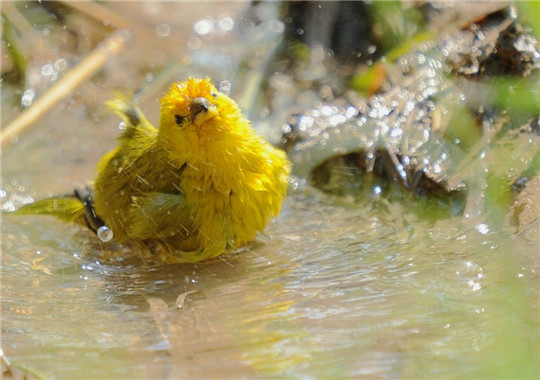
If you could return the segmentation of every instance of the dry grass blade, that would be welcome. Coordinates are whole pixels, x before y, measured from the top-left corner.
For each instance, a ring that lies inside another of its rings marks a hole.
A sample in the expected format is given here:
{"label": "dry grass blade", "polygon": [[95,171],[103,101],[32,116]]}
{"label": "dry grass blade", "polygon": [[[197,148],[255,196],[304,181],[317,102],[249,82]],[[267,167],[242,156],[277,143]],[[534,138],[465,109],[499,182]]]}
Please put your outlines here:
{"label": "dry grass blade", "polygon": [[63,77],[29,108],[22,113],[12,122],[0,131],[0,147],[12,140],[33,123],[41,116],[47,112],[56,104],[61,100],[69,96],[77,87],[103,67],[110,57],[121,51],[126,42],[125,31],[119,31],[103,41],[96,49],[74,68],[64,75]]}
{"label": "dry grass blade", "polygon": [[97,3],[88,1],[61,1],[61,3],[89,16],[92,17],[100,22],[104,22],[106,20],[108,24],[118,29],[123,29],[131,27],[131,23],[126,19],[120,15]]}

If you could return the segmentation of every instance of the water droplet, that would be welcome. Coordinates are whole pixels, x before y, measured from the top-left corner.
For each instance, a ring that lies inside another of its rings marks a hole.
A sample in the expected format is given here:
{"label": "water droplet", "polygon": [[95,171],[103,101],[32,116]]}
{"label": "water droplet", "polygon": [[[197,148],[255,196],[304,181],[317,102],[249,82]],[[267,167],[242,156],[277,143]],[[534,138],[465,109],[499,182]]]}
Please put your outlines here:
{"label": "water droplet", "polygon": [[214,28],[214,24],[212,20],[210,19],[201,19],[194,24],[194,31],[198,34],[202,36],[207,35],[213,32]]}
{"label": "water droplet", "polygon": [[[484,275],[482,267],[474,262],[470,261],[458,261],[452,265],[450,270],[451,272],[450,276],[452,277],[456,276],[460,283],[465,285],[468,290],[475,292],[482,288],[481,282],[484,277]],[[458,287],[456,290],[460,288]]]}
{"label": "water droplet", "polygon": [[162,38],[167,37],[170,35],[171,29],[169,25],[163,23],[156,26],[155,32],[157,36]]}
{"label": "water droplet", "polygon": [[3,204],[1,210],[7,212],[12,212],[16,210],[16,208],[15,204],[11,201],[7,201],[7,202]]}
{"label": "water droplet", "polygon": [[488,225],[484,223],[481,223],[476,226],[476,230],[480,233],[484,235],[485,235],[490,231]]}
{"label": "water droplet", "polygon": [[230,81],[226,80],[221,80],[223,81],[220,81],[217,87],[219,91],[227,95],[229,95],[231,90],[232,85]]}
{"label": "water droplet", "polygon": [[34,99],[35,95],[35,90],[31,88],[29,88],[24,91],[22,96],[21,99],[21,105],[25,107],[29,107],[32,103]]}
{"label": "water droplet", "polygon": [[223,32],[227,32],[233,29],[234,25],[234,20],[230,17],[227,16],[220,19],[217,24],[218,24],[218,28]]}
{"label": "water droplet", "polygon": [[50,64],[44,64],[41,69],[41,73],[42,75],[47,77],[53,75],[56,71],[54,67]]}
{"label": "water droplet", "polygon": [[468,285],[471,289],[474,292],[481,289],[481,286],[479,282],[472,280],[471,280],[467,282]]}
{"label": "water droplet", "polygon": [[355,107],[351,106],[350,107],[349,106],[345,112],[345,116],[348,118],[350,118],[354,116],[358,113],[358,111]]}
{"label": "water droplet", "polygon": [[398,128],[393,128],[390,132],[390,137],[395,138],[399,138],[403,133],[402,129]]}
{"label": "water droplet", "polygon": [[99,239],[103,242],[108,242],[113,239],[114,235],[113,232],[108,226],[104,225],[100,227],[99,227],[97,231],[97,235]]}
{"label": "water droplet", "polygon": [[321,107],[321,112],[324,116],[328,116],[332,114],[332,110],[330,106],[324,105],[326,106]]}
{"label": "water droplet", "polygon": [[63,58],[59,58],[61,59],[57,59],[54,64],[55,69],[59,71],[65,70],[67,67],[67,63],[65,59]]}

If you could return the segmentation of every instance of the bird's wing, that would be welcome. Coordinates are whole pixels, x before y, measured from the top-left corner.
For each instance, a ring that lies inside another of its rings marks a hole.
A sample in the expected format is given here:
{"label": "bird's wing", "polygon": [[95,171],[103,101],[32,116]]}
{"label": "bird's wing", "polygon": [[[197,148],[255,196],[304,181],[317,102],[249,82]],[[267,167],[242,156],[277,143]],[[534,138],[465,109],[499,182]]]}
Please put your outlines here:
{"label": "bird's wing", "polygon": [[154,192],[150,192],[133,198],[128,221],[128,237],[138,239],[176,239],[180,240],[188,238],[193,233],[193,227],[191,223],[187,203],[181,194],[174,194]]}
{"label": "bird's wing", "polygon": [[106,105],[121,118],[124,124],[125,130],[121,137],[122,138],[130,138],[137,132],[152,136],[156,134],[157,130],[146,118],[141,110],[135,104],[133,96],[127,95],[117,92],[115,94],[115,98],[107,102]]}

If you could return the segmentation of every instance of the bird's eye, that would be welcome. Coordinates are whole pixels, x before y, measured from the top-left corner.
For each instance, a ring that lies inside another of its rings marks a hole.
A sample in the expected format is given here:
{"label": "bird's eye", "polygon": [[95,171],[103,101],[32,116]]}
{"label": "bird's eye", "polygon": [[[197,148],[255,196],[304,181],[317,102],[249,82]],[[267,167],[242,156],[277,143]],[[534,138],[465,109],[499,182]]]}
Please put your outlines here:
{"label": "bird's eye", "polygon": [[217,94],[213,92],[211,94],[215,99],[217,96]]}
{"label": "bird's eye", "polygon": [[181,125],[182,125],[185,118],[186,117],[176,114],[175,117],[176,124],[180,126]]}

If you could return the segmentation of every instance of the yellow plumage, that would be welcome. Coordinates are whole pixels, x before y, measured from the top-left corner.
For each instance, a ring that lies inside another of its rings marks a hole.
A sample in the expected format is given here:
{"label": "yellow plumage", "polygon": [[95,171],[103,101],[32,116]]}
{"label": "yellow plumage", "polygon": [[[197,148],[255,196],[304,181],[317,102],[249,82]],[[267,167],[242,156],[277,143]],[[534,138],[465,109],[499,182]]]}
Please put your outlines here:
{"label": "yellow plumage", "polygon": [[[290,165],[284,153],[273,147],[257,135],[234,101],[216,89],[208,79],[191,78],[184,82],[173,84],[167,94],[162,98],[159,130],[153,127],[137,108],[130,105],[127,99],[121,97],[108,104],[123,118],[127,128],[120,137],[118,146],[100,160],[94,185],[93,208],[97,217],[113,231],[115,241],[121,243],[129,239],[137,241],[159,241],[170,255],[170,261],[193,262],[216,256],[227,250],[241,246],[253,239],[258,231],[262,231],[270,218],[278,214],[287,188]],[[21,213],[31,213],[32,205],[24,206]]]}

